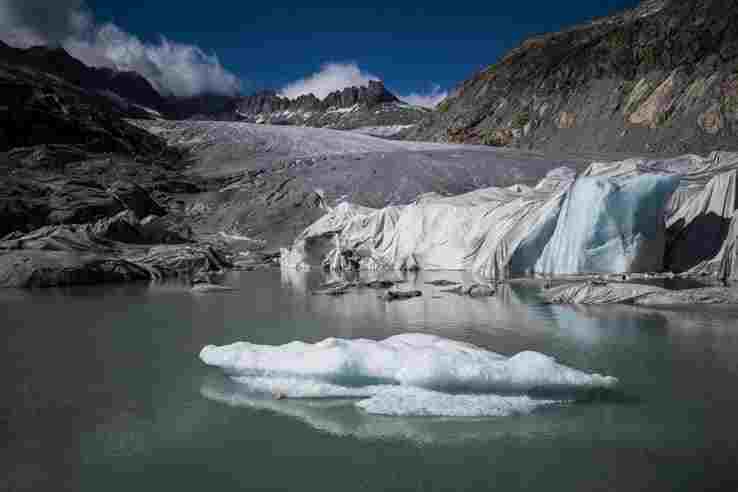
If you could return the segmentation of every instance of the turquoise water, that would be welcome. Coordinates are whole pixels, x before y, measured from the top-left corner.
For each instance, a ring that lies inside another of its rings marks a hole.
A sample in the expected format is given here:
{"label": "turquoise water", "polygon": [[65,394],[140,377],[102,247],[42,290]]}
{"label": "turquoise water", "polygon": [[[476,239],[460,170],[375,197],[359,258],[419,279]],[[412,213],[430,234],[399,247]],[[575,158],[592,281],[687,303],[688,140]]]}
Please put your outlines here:
{"label": "turquoise water", "polygon": [[[552,491],[629,490],[738,490],[738,313],[729,310],[672,312],[628,307],[581,308],[543,305],[535,285],[508,285],[493,299],[469,299],[447,294],[423,282],[436,279],[463,280],[464,274],[439,272],[407,277],[408,285],[425,291],[422,298],[388,304],[378,299],[376,291],[360,290],[339,298],[309,295],[309,290],[326,280],[320,275],[266,271],[227,275],[222,282],[239,288],[233,293],[194,295],[179,284],[84,287],[61,290],[0,292],[0,318],[4,340],[0,354],[2,440],[0,489],[108,491],[156,490],[196,491],[247,490],[541,490]],[[371,416],[356,408],[351,400],[271,400],[244,395],[216,371],[205,367],[196,356],[203,346],[244,340],[265,344],[282,344],[296,339],[313,342],[329,337],[380,339],[406,332],[430,333],[469,342],[506,355],[529,349],[553,355],[569,366],[619,377],[622,385],[615,398],[544,409],[531,415],[482,419],[404,418]]]}

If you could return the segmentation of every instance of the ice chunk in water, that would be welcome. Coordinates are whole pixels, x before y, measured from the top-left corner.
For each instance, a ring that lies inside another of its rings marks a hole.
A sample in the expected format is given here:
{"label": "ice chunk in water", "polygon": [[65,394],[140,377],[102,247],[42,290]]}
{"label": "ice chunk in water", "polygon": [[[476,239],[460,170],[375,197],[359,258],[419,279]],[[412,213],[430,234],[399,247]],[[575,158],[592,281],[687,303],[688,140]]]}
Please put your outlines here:
{"label": "ice chunk in water", "polygon": [[369,412],[396,415],[494,416],[528,412],[542,405],[551,405],[555,400],[537,400],[526,395],[568,397],[582,390],[613,387],[618,381],[613,377],[591,374],[560,364],[553,358],[536,352],[524,352],[508,357],[468,344],[424,334],[406,334],[392,337],[382,341],[329,339],[313,344],[294,342],[281,346],[264,346],[241,342],[222,347],[206,346],[199,355],[206,364],[220,368],[249,391],[278,394],[295,398],[369,398],[358,405]]}

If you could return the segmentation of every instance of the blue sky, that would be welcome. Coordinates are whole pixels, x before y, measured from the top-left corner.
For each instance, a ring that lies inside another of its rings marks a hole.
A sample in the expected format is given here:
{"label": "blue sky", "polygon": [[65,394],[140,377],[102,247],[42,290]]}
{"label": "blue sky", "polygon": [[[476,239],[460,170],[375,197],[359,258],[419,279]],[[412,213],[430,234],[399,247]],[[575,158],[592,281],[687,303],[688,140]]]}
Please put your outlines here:
{"label": "blue sky", "polygon": [[197,44],[207,51],[215,51],[223,65],[235,73],[250,86],[279,88],[291,81],[317,71],[323,63],[334,61],[354,61],[364,70],[381,77],[394,89],[402,93],[429,89],[432,83],[449,89],[478,68],[492,63],[502,54],[531,34],[550,31],[637,4],[637,0],[500,1],[464,2],[455,7],[454,2],[389,2],[377,0],[369,7],[347,7],[347,2],[321,2],[319,7],[305,7],[303,2],[285,1],[275,8],[273,2],[217,1],[190,3],[171,0],[144,1],[92,0],[88,3],[100,21],[110,20],[143,38],[152,39],[162,33],[176,41]]}
{"label": "blue sky", "polygon": [[[56,34],[52,41],[61,42],[87,63],[112,64],[141,71],[158,86],[182,94],[223,87],[234,88],[231,73],[241,80],[244,93],[263,88],[281,89],[291,82],[318,72],[324,64],[332,62],[354,62],[362,72],[382,79],[397,93],[428,92],[436,85],[448,91],[479,68],[493,63],[503,54],[529,35],[547,32],[636,5],[639,0],[567,0],[559,3],[548,0],[422,3],[375,0],[370,7],[346,6],[347,2],[336,2],[307,7],[290,0],[283,0],[277,8],[270,2],[211,0],[207,2],[188,2],[181,0],[52,0],[0,0],[0,27],[5,23],[28,38],[49,40],[48,31],[56,19],[63,19],[65,26],[53,26]],[[186,45],[199,46],[204,52],[181,56]],[[161,35],[178,45],[162,48]],[[178,72],[172,76],[160,76],[176,64]],[[225,72],[220,74],[217,62],[208,56],[215,53]],[[186,66],[183,56],[195,65],[194,71]],[[44,10],[50,19],[37,23]],[[84,12],[87,23],[79,22],[79,12]],[[99,29],[112,23],[116,29]]]}

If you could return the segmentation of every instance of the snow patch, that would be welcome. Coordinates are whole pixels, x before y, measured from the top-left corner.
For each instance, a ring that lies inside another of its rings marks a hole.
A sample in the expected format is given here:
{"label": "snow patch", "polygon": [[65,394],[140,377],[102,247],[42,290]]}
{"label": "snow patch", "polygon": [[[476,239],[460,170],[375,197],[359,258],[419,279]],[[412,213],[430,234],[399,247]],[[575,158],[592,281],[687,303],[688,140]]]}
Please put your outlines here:
{"label": "snow patch", "polygon": [[340,107],[331,108],[326,111],[326,113],[333,113],[344,114],[354,112],[356,111],[361,107],[357,104],[352,105],[354,106],[340,108]]}
{"label": "snow patch", "polygon": [[412,124],[406,125],[398,125],[376,126],[370,126],[362,127],[351,130],[351,131],[356,133],[380,137],[387,137],[394,136],[406,130],[413,128],[418,125]]}

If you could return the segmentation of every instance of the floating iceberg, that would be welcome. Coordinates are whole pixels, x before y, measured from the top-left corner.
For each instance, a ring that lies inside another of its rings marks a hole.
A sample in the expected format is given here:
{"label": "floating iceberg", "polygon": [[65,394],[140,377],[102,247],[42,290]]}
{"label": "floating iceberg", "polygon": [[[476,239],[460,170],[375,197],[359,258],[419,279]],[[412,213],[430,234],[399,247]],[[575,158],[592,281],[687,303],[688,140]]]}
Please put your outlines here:
{"label": "floating iceberg", "polygon": [[536,352],[524,352],[508,357],[468,344],[424,334],[406,334],[392,337],[382,341],[329,339],[313,344],[294,342],[281,346],[264,346],[243,342],[221,347],[207,346],[201,351],[200,358],[204,363],[221,369],[248,392],[259,394],[275,394],[293,398],[359,398],[357,405],[369,413],[388,415],[461,416],[503,416],[530,412],[540,407],[564,402],[587,390],[615,387],[617,380],[613,377],[591,374],[560,364],[553,358]]}

